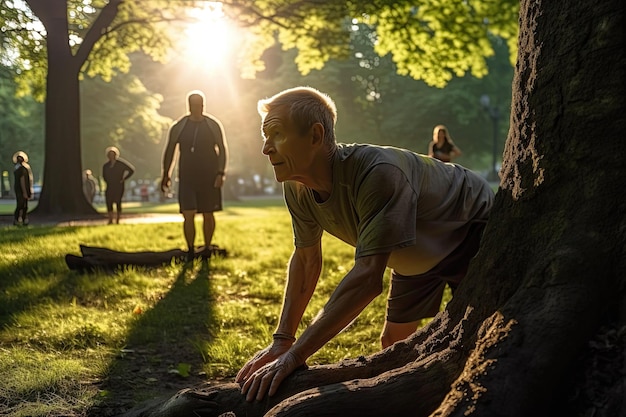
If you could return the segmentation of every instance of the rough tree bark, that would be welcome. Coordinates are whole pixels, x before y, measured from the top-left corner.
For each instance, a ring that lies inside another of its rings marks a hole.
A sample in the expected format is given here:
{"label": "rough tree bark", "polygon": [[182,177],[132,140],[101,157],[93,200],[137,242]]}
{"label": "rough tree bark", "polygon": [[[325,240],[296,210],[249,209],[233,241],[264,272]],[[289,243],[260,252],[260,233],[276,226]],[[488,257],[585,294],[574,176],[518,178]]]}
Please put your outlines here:
{"label": "rough tree bark", "polygon": [[[194,415],[217,416],[231,412],[239,416],[406,416],[501,416],[584,415],[584,409],[568,410],[568,395],[572,392],[571,379],[590,340],[606,326],[620,328],[626,324],[625,294],[626,272],[626,201],[624,197],[625,151],[624,75],[626,71],[624,48],[624,5],[620,0],[570,1],[525,0],[521,2],[519,53],[513,87],[512,117],[501,177],[501,186],[478,254],[471,264],[469,273],[445,311],[407,340],[374,355],[297,372],[283,384],[277,395],[261,403],[245,403],[236,384],[187,389],[166,401],[127,414],[152,417]],[[619,375],[604,387],[601,410],[595,410],[595,415],[626,415],[623,346],[614,359]]]}

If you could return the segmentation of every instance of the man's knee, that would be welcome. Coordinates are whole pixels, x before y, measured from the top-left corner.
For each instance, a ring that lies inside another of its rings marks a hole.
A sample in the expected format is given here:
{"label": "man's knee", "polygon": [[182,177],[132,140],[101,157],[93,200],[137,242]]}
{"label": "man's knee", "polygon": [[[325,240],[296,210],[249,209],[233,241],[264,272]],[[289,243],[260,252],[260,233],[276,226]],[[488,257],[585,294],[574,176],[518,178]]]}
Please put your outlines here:
{"label": "man's knee", "polygon": [[406,323],[395,323],[386,321],[384,325],[383,330],[380,337],[381,345],[383,349],[388,347],[392,345],[398,341],[405,339],[415,332],[417,328],[419,321],[417,321]]}
{"label": "man's knee", "polygon": [[383,331],[381,334],[380,339],[382,349],[384,349],[392,345],[397,340],[393,340],[392,336],[387,332]]}

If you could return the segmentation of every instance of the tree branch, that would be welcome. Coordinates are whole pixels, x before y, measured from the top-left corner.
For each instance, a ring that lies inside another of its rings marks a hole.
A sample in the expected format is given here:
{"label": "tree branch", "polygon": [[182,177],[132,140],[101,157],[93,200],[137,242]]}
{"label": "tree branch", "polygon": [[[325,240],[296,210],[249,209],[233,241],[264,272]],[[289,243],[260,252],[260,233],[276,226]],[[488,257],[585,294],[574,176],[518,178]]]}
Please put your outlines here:
{"label": "tree branch", "polygon": [[76,58],[80,64],[79,67],[81,67],[87,59],[97,41],[101,38],[102,34],[106,32],[106,28],[110,25],[115,18],[117,14],[119,6],[123,0],[112,0],[103,8],[84,38],[80,46],[76,55]]}

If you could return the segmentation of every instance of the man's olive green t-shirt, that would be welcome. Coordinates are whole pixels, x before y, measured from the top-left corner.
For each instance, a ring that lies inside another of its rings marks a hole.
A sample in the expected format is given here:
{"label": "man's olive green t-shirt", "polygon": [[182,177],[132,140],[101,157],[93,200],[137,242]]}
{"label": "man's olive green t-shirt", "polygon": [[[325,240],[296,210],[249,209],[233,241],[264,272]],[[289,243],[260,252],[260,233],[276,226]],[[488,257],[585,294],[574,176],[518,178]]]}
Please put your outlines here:
{"label": "man's olive green t-shirt", "polygon": [[414,275],[427,272],[455,249],[464,239],[472,222],[486,220],[493,202],[493,191],[481,176],[457,164],[445,163],[430,157],[399,148],[356,144],[339,144],[333,160],[333,188],[328,200],[321,202],[313,190],[296,181],[284,182],[284,197],[292,218],[295,247],[306,247],[318,243],[324,230],[356,248],[355,258],[390,252],[388,266],[403,275]]}

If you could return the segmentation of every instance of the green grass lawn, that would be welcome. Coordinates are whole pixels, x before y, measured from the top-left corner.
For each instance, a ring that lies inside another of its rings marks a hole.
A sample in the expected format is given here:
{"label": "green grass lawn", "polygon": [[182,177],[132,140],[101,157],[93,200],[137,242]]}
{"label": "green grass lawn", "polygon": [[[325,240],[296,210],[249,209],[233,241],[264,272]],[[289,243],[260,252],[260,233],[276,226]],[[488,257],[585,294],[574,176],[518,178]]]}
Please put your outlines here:
{"label": "green grass lawn", "polygon": [[[4,227],[0,231],[0,415],[25,416],[69,416],[98,415],[93,410],[126,401],[128,406],[159,394],[166,387],[173,389],[203,380],[232,379],[243,364],[258,350],[268,346],[280,311],[287,262],[293,248],[290,218],[281,200],[226,203],[224,211],[218,213],[214,243],[228,251],[228,257],[194,262],[191,266],[175,263],[158,268],[126,268],[115,273],[103,272],[84,274],[69,270],[64,261],[65,254],[79,255],[79,244],[128,251],[159,251],[185,247],[180,223],[102,225],[57,227],[48,226]],[[349,327],[308,361],[309,365],[330,363],[379,350],[379,334],[384,318],[387,282],[385,290]],[[303,321],[304,326],[321,309],[335,287],[353,263],[353,249],[333,237],[324,236],[324,272]],[[178,212],[177,205],[147,206],[127,204],[126,212]]]}

